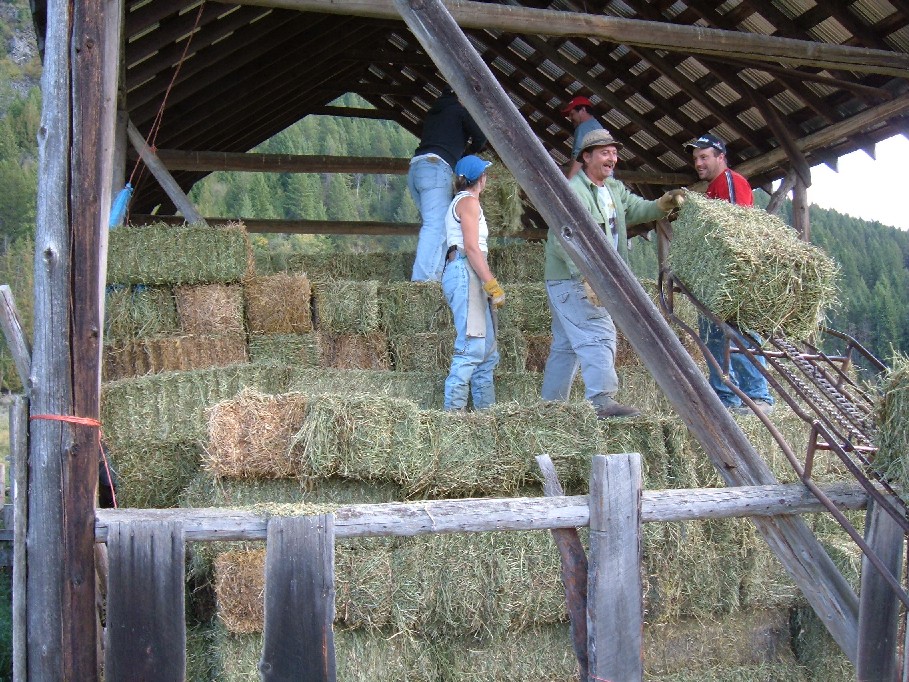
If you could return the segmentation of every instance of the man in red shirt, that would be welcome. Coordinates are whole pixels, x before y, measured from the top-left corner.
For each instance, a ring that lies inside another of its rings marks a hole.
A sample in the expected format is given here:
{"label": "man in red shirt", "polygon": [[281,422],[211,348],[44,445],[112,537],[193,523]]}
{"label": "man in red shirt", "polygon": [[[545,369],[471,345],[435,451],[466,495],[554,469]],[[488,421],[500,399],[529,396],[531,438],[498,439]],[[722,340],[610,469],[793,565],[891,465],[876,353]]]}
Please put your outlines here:
{"label": "man in red shirt", "polygon": [[[725,200],[738,205],[753,206],[753,194],[749,183],[744,176],[728,168],[726,157],[726,148],[723,141],[710,133],[706,133],[684,147],[692,152],[694,166],[699,178],[709,182],[705,196],[714,199]],[[730,353],[729,379],[741,390],[765,413],[771,413],[774,401],[769,392],[767,382],[759,370],[742,353]],[[741,414],[750,414],[750,409],[744,405],[739,397],[727,386],[712,364],[708,362],[710,383],[721,400],[731,411]],[[699,322],[701,336],[713,356],[721,365],[724,361],[726,343],[722,330],[705,318],[700,317]],[[762,365],[766,362],[763,358],[758,358]]]}

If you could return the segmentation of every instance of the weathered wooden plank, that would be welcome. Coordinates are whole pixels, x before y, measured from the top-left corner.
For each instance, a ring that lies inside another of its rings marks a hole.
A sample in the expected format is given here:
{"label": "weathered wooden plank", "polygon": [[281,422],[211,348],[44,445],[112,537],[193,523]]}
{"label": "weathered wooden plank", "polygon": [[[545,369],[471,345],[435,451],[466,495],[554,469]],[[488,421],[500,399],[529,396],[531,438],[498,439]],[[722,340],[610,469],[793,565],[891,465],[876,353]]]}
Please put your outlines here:
{"label": "weathered wooden plank", "polygon": [[268,524],[266,560],[265,613],[264,644],[259,669],[262,681],[300,680],[304,682],[333,682],[336,678],[333,630],[335,589],[334,584],[334,527],[332,514],[306,517],[273,517]]}
{"label": "weathered wooden plank", "polygon": [[[863,555],[861,574],[858,640],[858,658],[856,666],[856,677],[859,682],[896,682],[901,669],[897,657],[900,602],[876,568]],[[899,583],[902,574],[903,540],[902,527],[885,511],[872,500],[866,514],[865,540]]]}
{"label": "weathered wooden plank", "polygon": [[130,121],[127,126],[128,138],[150,171],[172,202],[183,215],[186,222],[191,223],[206,223],[202,217],[191,203],[186,195],[154,153],[148,146],[143,137],[134,124]]}
{"label": "weathered wooden plank", "polygon": [[105,678],[109,680],[131,680],[139,682],[183,682],[186,674],[185,579],[185,556],[182,524],[178,521],[158,522],[132,521],[113,524],[107,542],[109,564],[107,614],[107,645],[105,651]]}
{"label": "weathered wooden plank", "polygon": [[803,241],[810,242],[810,207],[808,199],[808,186],[798,175],[795,180],[792,192],[792,226]]}
{"label": "weathered wooden plank", "polygon": [[[588,496],[547,498],[489,498],[343,506],[334,511],[336,537],[411,536],[433,533],[480,532],[495,530],[546,530],[587,526],[589,522]],[[785,515],[825,512],[825,507],[802,484],[785,485],[643,491],[642,522],[681,521],[699,519]],[[170,518],[183,520],[187,541],[263,540],[266,536],[266,516],[253,512],[215,509],[97,509],[96,541],[105,542],[110,524],[125,519],[164,520]],[[856,483],[820,487],[840,509],[865,509],[868,497],[862,486]]]}
{"label": "weathered wooden plank", "polygon": [[13,517],[12,615],[13,680],[27,680],[27,610],[26,581],[27,571],[26,548],[26,536],[28,523],[28,403],[24,397],[16,396],[10,406],[9,417],[9,439],[10,447]]}
{"label": "weathered wooden plank", "polygon": [[0,324],[23,387],[27,390],[31,366],[31,346],[24,333],[19,313],[10,286],[0,284]]}
{"label": "weathered wooden plank", "polygon": [[[777,483],[771,471],[717,397],[698,368],[623,261],[570,188],[554,162],[439,0],[394,0],[404,20],[499,153],[547,224],[556,227],[556,236],[592,286],[689,429],[694,434],[728,485],[752,485]],[[811,531],[798,518],[755,519],[757,528],[852,662],[856,654],[858,597]]]}
{"label": "weathered wooden plank", "polygon": [[[610,16],[523,7],[503,6],[465,0],[449,0],[444,4],[457,22],[464,28],[488,29],[543,36],[589,37],[608,42],[695,54],[708,54],[746,59],[814,66],[907,77],[909,73],[909,55],[883,50],[858,48],[756,34]],[[389,19],[398,19],[393,0],[244,0],[241,4]]]}
{"label": "weathered wooden plank", "polygon": [[594,456],[591,466],[590,493],[590,547],[588,597],[588,655],[590,677],[595,680],[620,680],[624,682],[637,682],[643,679],[643,611],[641,509],[643,479],[641,457],[636,453]]}
{"label": "weathered wooden plank", "polygon": [[[588,676],[587,631],[587,597],[588,563],[585,551],[575,528],[564,528],[551,531],[560,554],[561,574],[569,617],[571,638],[579,668],[579,679],[586,681]],[[563,491],[553,464],[549,456],[544,454],[535,457],[543,476],[543,491],[547,497],[563,497]]]}

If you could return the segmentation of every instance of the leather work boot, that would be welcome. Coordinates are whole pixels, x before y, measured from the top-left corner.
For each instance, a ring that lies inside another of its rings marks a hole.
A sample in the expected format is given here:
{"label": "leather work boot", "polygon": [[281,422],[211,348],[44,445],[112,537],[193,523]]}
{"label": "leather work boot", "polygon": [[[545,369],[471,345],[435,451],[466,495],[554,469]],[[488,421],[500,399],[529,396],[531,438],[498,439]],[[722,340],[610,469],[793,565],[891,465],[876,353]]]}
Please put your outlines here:
{"label": "leather work boot", "polygon": [[606,419],[616,417],[632,417],[641,415],[640,410],[634,407],[620,404],[611,398],[607,398],[603,404],[595,406],[596,415],[598,419]]}
{"label": "leather work boot", "polygon": [[[762,399],[755,399],[754,402],[757,408],[765,415],[769,415],[773,412],[774,406],[770,403]],[[745,404],[740,404],[740,405],[729,408],[731,412],[735,414],[748,416],[753,414],[752,410]]]}

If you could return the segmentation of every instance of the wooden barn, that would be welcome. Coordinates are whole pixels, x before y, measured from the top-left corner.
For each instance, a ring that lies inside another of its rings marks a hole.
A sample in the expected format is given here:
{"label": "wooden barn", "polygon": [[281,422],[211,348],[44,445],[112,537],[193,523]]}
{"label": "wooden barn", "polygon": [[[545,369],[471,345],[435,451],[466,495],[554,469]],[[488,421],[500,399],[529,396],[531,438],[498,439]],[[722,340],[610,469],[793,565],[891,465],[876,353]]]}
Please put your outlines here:
{"label": "wooden barn", "polygon": [[[874,402],[852,380],[853,343],[837,358],[779,338],[767,355],[784,378],[775,388],[794,397],[773,419],[735,418],[722,406],[678,334],[682,305],[661,309],[604,241],[559,168],[570,160],[573,129],[560,110],[573,96],[589,97],[601,121],[624,145],[617,177],[645,199],[679,187],[701,190],[684,145],[708,131],[726,140],[730,164],[772,195],[770,211],[791,193],[795,231],[807,242],[811,169],[909,130],[909,4],[902,0],[817,3],[809,0],[479,2],[468,0],[257,0],[245,4],[166,0],[32,0],[44,68],[36,247],[34,337],[26,340],[8,296],[2,322],[26,390],[12,410],[14,541],[14,673],[21,680],[345,679],[456,680],[907,680],[903,535],[909,526],[898,489],[868,475],[875,452]],[[542,403],[530,346],[546,334],[538,244],[510,245],[494,255],[517,284],[501,387],[502,404],[488,414],[449,415],[438,409],[434,358],[413,362],[415,343],[444,349],[446,322],[410,319],[410,338],[390,332],[417,309],[445,309],[439,291],[391,276],[361,282],[337,273],[320,281],[314,261],[268,276],[249,271],[247,232],[413,235],[412,225],[250,220],[223,230],[197,211],[186,197],[192,185],[213,171],[406,174],[409,159],[263,155],[250,150],[308,115],[389,119],[418,136],[425,113],[446,84],[452,87],[522,189],[527,242],[551,229],[608,307],[630,349],[624,384],[642,386],[659,417],[601,423],[582,400],[555,409]],[[140,156],[155,180],[137,187],[124,227],[109,231],[110,205]],[[98,509],[99,454],[102,432],[118,471],[122,508]],[[137,304],[168,308],[154,338],[132,331],[108,340],[114,309],[134,328]],[[671,249],[671,225],[659,221],[660,257]],[[348,92],[374,108],[334,106]],[[266,344],[293,349],[278,363]],[[121,373],[101,375],[116,352]],[[208,619],[190,617],[208,598]]]}

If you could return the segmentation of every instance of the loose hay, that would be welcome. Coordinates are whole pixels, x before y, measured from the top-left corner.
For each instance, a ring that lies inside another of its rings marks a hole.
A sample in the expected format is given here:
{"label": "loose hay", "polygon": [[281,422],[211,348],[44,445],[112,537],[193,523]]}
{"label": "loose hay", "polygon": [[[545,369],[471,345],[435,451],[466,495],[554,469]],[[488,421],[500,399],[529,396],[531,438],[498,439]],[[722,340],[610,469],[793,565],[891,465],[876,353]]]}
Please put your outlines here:
{"label": "loose hay", "polygon": [[891,360],[891,368],[883,379],[881,390],[882,396],[879,402],[877,411],[878,427],[878,451],[873,464],[876,470],[886,479],[896,484],[900,488],[903,501],[909,501],[909,357],[897,352]]}
{"label": "loose hay", "polygon": [[320,336],[321,348],[321,364],[326,367],[349,370],[363,369],[386,370],[391,367],[391,358],[388,347],[388,341],[386,335],[381,332],[375,332],[368,334],[336,334],[329,332],[321,332]]}
{"label": "loose hay", "polygon": [[251,334],[249,338],[249,353],[251,362],[266,362],[277,363],[297,368],[314,368],[320,366],[322,356],[321,335],[315,332],[299,334]]}
{"label": "loose hay", "polygon": [[243,321],[242,288],[238,285],[209,284],[203,285],[175,287],[174,293],[182,328],[187,334],[203,335],[241,336],[245,333]]}
{"label": "loose hay", "polygon": [[812,335],[823,320],[825,312],[836,300],[836,280],[838,269],[835,263],[817,247],[799,240],[795,232],[777,217],[759,209],[733,205],[726,201],[709,199],[696,193],[689,193],[675,225],[674,238],[668,260],[674,273],[717,316],[765,336],[784,334],[794,339],[805,339]]}
{"label": "loose hay", "polygon": [[314,304],[318,328],[322,331],[327,331],[337,334],[367,334],[377,331],[379,327],[378,308],[378,282],[374,280],[364,281],[342,280],[319,280],[313,284]]}
{"label": "loose hay", "polygon": [[176,334],[181,331],[174,298],[170,289],[159,287],[112,287],[105,295],[105,336],[107,340],[120,341]]}
{"label": "loose hay", "polygon": [[172,226],[161,224],[138,227],[123,227],[110,231],[107,281],[111,283],[155,285],[169,285],[240,282],[251,263],[251,249],[244,226],[238,223],[224,227],[206,227],[199,225]]}
{"label": "loose hay", "polygon": [[250,277],[243,283],[246,302],[246,314],[250,332],[262,334],[300,334],[312,331],[311,300],[311,285],[306,275],[295,275],[284,273],[265,277]]}
{"label": "loose hay", "polygon": [[307,400],[303,395],[295,393],[268,395],[246,388],[234,398],[214,405],[208,412],[208,446],[204,459],[205,467],[218,477],[249,478],[276,478],[293,477],[299,473],[299,467],[290,452],[291,438],[299,429],[307,409]]}
{"label": "loose hay", "polygon": [[216,367],[221,367],[247,362],[247,346],[245,337],[240,335],[224,336],[188,336],[161,337],[105,344],[103,363],[103,376],[105,381],[170,371],[188,371]]}

